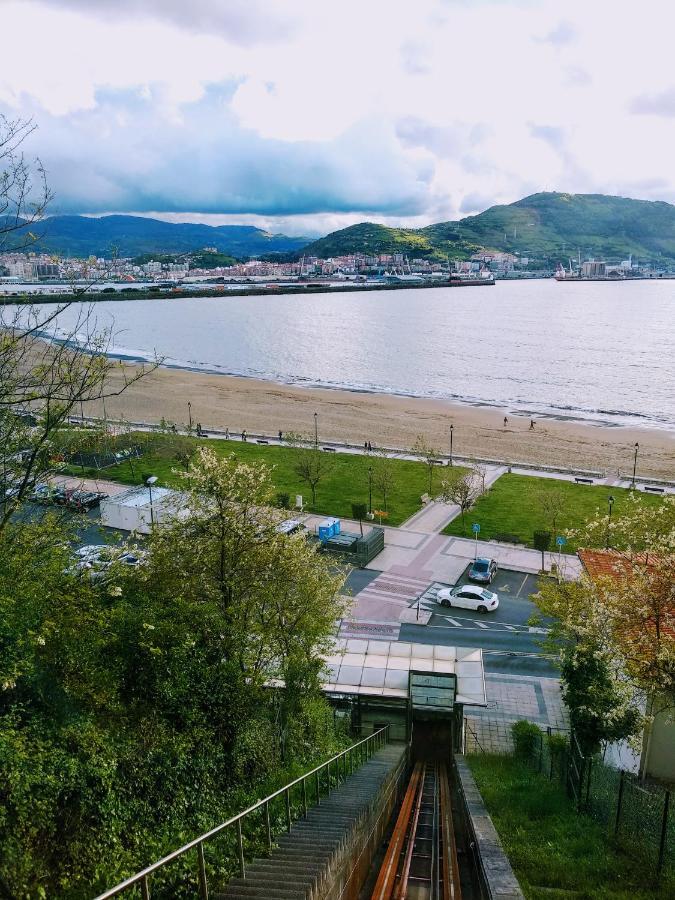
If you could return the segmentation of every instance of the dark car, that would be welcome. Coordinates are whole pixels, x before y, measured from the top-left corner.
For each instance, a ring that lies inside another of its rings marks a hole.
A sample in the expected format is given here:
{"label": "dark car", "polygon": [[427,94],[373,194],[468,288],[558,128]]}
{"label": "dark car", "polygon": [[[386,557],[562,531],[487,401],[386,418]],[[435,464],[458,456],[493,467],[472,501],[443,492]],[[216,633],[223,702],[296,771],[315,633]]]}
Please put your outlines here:
{"label": "dark car", "polygon": [[487,584],[491,583],[498,570],[498,565],[494,559],[482,558],[476,558],[469,571],[468,576],[471,580],[482,583]]}

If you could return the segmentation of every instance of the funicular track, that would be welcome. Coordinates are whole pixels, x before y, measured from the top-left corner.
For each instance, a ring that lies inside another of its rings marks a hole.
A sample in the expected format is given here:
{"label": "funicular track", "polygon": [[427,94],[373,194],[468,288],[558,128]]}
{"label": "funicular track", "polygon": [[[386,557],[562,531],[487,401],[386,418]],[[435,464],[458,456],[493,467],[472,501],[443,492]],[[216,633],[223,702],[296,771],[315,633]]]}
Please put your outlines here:
{"label": "funicular track", "polygon": [[419,761],[415,764],[372,895],[372,900],[428,900],[462,900],[452,817],[451,798],[447,768],[444,763]]}

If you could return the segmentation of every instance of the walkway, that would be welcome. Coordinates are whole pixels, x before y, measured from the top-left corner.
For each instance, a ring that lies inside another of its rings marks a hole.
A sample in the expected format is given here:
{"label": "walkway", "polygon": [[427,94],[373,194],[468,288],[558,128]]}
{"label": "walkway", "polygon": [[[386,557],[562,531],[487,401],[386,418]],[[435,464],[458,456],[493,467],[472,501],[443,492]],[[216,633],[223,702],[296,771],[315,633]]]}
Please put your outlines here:
{"label": "walkway", "polygon": [[389,744],[378,752],[317,806],[310,809],[305,818],[294,824],[291,831],[278,839],[278,847],[272,851],[270,857],[256,860],[246,867],[246,877],[231,879],[224,891],[212,896],[229,900],[250,900],[254,898],[304,898],[313,897],[330,874],[335,875],[334,866],[339,853],[362,818],[368,814],[383,784],[398,764],[405,751],[405,744]]}

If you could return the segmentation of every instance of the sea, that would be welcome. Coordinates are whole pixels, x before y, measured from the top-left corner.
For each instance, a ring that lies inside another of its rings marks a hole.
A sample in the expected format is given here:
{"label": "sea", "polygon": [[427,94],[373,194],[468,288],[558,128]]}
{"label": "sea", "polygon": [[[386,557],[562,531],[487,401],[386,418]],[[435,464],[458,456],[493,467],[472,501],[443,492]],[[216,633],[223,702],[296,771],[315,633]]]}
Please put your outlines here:
{"label": "sea", "polygon": [[[257,378],[286,384],[439,399],[480,406],[500,407],[513,413],[585,421],[603,425],[651,427],[675,431],[675,280],[659,281],[563,283],[552,280],[499,281],[495,285],[302,295],[228,296],[95,302],[90,305],[90,326],[111,333],[110,354],[127,360],[149,360],[158,354],[166,366],[213,373]],[[47,336],[60,340],[79,325],[85,308],[78,303],[61,314]]]}

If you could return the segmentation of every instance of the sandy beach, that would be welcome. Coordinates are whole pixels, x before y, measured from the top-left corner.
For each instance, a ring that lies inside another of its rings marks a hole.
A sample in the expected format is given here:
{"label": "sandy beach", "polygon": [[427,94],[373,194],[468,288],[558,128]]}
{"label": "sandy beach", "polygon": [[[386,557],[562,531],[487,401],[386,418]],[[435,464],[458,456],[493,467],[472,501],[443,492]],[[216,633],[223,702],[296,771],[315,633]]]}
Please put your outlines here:
{"label": "sandy beach", "polygon": [[[187,424],[189,400],[193,422],[212,428],[275,434],[280,430],[314,434],[314,412],[318,413],[319,438],[324,441],[336,440],[359,443],[369,440],[375,445],[409,448],[419,434],[445,454],[449,451],[449,426],[454,425],[453,447],[456,455],[489,458],[506,461],[603,470],[608,474],[632,472],[634,444],[639,441],[638,475],[675,479],[675,433],[658,430],[612,427],[543,418],[537,419],[534,430],[530,430],[530,417],[510,414],[504,427],[504,409],[472,406],[436,400],[281,385],[253,379],[208,374],[160,367],[132,386],[123,394],[105,401],[107,417],[154,423],[164,419]],[[102,415],[101,404],[91,404],[84,414]]]}

